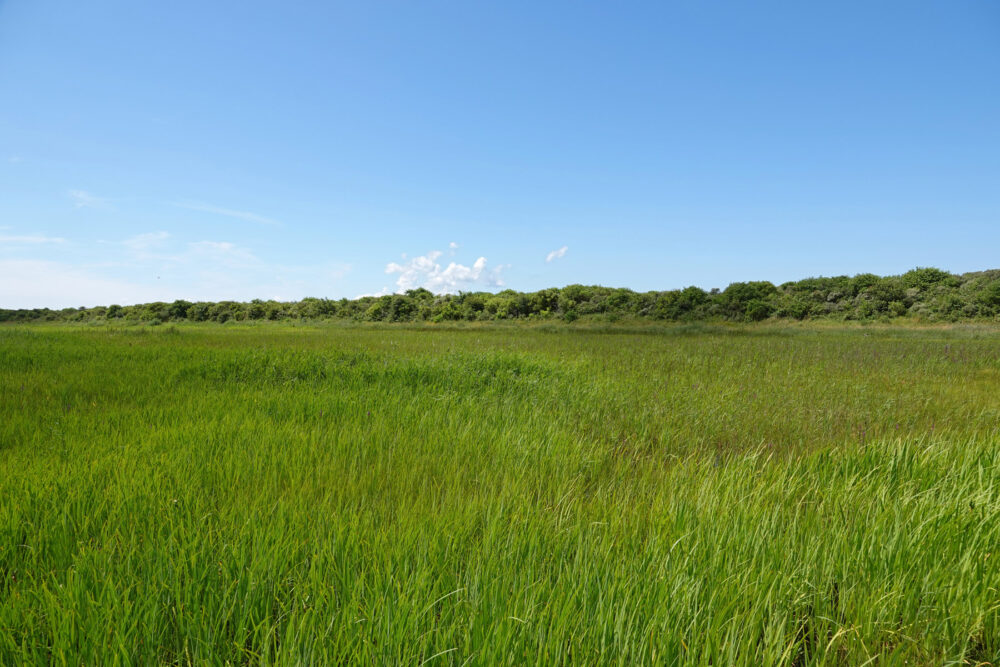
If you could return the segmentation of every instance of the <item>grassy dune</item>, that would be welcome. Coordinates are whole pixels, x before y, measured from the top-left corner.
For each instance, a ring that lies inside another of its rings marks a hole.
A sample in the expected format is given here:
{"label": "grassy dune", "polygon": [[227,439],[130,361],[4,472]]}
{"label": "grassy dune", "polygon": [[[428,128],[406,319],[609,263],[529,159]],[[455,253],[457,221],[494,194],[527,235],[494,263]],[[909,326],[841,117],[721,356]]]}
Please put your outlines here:
{"label": "grassy dune", "polygon": [[168,327],[0,327],[0,664],[674,664],[980,664],[1000,657],[1000,331],[991,328],[915,329],[861,327],[576,329],[508,327],[190,326]]}

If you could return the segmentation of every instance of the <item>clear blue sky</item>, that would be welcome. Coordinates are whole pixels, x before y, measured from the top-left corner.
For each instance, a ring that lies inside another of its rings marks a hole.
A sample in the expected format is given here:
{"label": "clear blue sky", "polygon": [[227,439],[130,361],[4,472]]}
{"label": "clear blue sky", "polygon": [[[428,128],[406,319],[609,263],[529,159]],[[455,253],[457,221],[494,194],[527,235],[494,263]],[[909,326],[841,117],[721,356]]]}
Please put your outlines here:
{"label": "clear blue sky", "polygon": [[425,285],[437,292],[508,287],[524,291],[576,283],[660,289],[867,272],[898,273],[920,265],[960,272],[1000,267],[1000,4],[988,0],[792,2],[191,2],[0,0],[0,307],[71,306],[176,299],[348,297]]}

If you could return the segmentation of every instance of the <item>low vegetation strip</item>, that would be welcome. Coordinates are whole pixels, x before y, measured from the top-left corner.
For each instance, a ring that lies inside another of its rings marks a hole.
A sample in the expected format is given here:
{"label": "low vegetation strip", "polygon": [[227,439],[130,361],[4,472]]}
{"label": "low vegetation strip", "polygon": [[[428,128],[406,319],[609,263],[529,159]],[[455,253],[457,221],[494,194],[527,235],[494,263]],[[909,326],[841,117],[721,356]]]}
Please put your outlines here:
{"label": "low vegetation strip", "polygon": [[801,326],[693,327],[647,331],[482,325],[466,328],[274,324],[225,326],[182,324],[159,327],[16,325],[0,329],[0,664],[744,664],[748,665],[983,664],[1000,657],[1000,330],[985,325],[925,328]]}
{"label": "low vegetation strip", "polygon": [[575,285],[526,293],[505,290],[496,294],[484,292],[436,295],[421,287],[397,294],[336,300],[313,298],[292,302],[254,300],[246,303],[230,301],[193,303],[182,300],[125,306],[115,305],[88,308],[0,310],[0,322],[66,321],[71,322],[140,321],[158,324],[170,321],[238,321],[303,319],[312,320],[335,319],[372,322],[539,320],[575,321],[579,318],[615,322],[625,319],[669,321],[722,321],[753,322],[765,320],[898,320],[902,318],[930,322],[953,322],[963,320],[997,321],[1000,316],[1000,269],[955,275],[936,268],[918,268],[898,276],[879,277],[873,274],[806,279],[777,285],[764,281],[733,283],[723,290],[689,287],[680,290],[637,292],[622,288]]}

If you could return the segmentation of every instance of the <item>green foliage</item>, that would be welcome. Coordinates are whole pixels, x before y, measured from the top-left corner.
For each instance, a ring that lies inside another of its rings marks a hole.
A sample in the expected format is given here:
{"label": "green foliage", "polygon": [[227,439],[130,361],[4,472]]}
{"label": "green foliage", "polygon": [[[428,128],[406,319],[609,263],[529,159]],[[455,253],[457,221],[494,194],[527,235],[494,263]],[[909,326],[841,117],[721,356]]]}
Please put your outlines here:
{"label": "green foliage", "polygon": [[851,296],[856,296],[868,289],[878,284],[881,279],[879,276],[869,273],[865,273],[857,275],[850,280],[849,286]]}
{"label": "green foliage", "polygon": [[182,320],[187,318],[187,311],[191,308],[192,304],[189,302],[181,300],[176,300],[166,310],[168,317],[173,320]]}
{"label": "green foliage", "polygon": [[907,317],[924,321],[991,320],[1000,317],[1000,270],[954,275],[936,268],[918,268],[899,276],[880,277],[874,274],[811,278],[775,285],[767,281],[735,282],[723,290],[706,291],[692,285],[683,289],[640,293],[628,289],[574,284],[527,293],[505,290],[496,294],[476,292],[437,296],[422,287],[400,294],[336,300],[308,297],[297,302],[270,301],[195,303],[184,301],[90,308],[14,310],[0,310],[0,322],[57,321],[78,322],[120,319],[131,321],[221,322],[253,320],[346,320],[376,322],[436,322],[537,319],[617,321],[639,319],[679,322],[726,320],[736,322],[753,322],[769,319],[806,319],[863,320]]}
{"label": "green foliage", "polygon": [[752,299],[745,305],[745,319],[749,322],[759,322],[769,317],[775,308],[767,300],[756,298],[758,299]]}
{"label": "green foliage", "polygon": [[942,270],[934,268],[916,268],[904,274],[900,277],[903,285],[910,288],[915,288],[922,291],[927,290],[937,285],[946,284],[954,287],[958,285],[954,282],[954,276]]}
{"label": "green foliage", "polygon": [[777,289],[772,283],[765,281],[731,283],[717,299],[726,316],[731,319],[737,320],[758,321],[765,318],[770,314],[769,299],[777,293]]}
{"label": "green foliage", "polygon": [[989,283],[979,294],[977,300],[982,304],[991,308],[1000,309],[1000,280]]}
{"label": "green foliage", "polygon": [[657,295],[653,308],[652,316],[658,319],[681,321],[699,318],[700,310],[708,301],[708,294],[699,288],[692,286],[679,290],[662,292]]}

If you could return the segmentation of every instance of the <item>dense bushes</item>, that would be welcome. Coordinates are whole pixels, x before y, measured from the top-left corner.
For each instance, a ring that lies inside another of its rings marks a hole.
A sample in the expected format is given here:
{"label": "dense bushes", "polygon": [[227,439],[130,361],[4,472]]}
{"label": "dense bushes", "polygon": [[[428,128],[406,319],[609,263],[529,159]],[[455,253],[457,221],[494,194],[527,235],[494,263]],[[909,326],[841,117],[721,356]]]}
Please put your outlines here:
{"label": "dense bushes", "polygon": [[196,303],[180,300],[170,303],[157,302],[137,305],[62,309],[0,310],[0,321],[87,321],[120,319],[145,322],[190,321],[233,321],[299,319],[341,319],[384,322],[534,319],[601,319],[609,321],[631,318],[671,321],[720,320],[751,322],[772,318],[801,320],[818,318],[868,320],[907,317],[928,321],[993,320],[1000,319],[1000,269],[956,275],[934,268],[918,268],[899,276],[881,277],[873,274],[810,278],[777,286],[765,281],[731,283],[726,289],[707,292],[697,287],[666,291],[638,293],[628,289],[575,285],[522,294],[509,289],[498,293],[472,292],[438,296],[421,287],[401,294],[334,300],[309,297],[297,302],[268,301]]}

